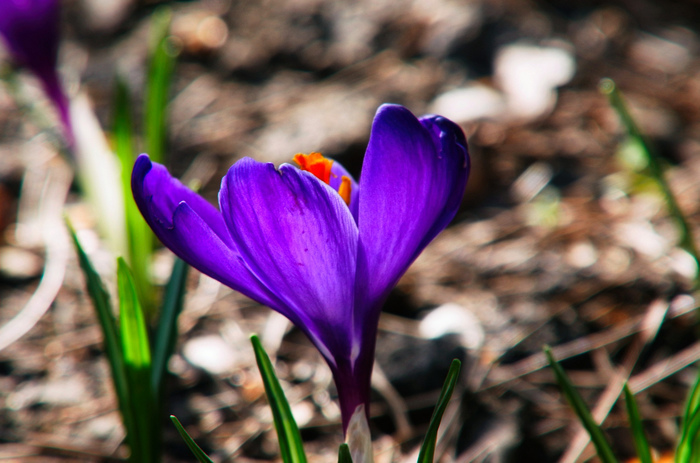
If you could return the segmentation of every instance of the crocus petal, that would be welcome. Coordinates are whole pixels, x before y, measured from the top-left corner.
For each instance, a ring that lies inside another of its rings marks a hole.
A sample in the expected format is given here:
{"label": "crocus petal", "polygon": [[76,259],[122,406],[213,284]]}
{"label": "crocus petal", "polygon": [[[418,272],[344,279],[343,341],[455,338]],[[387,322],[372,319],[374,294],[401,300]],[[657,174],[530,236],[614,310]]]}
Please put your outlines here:
{"label": "crocus petal", "polygon": [[69,145],[73,143],[73,135],[69,116],[68,101],[60,85],[56,67],[59,42],[59,0],[0,0],[0,35],[4,38],[9,50],[17,62],[30,70],[39,78],[46,93],[58,110]]}
{"label": "crocus petal", "polygon": [[[287,164],[276,168],[247,158],[235,163],[223,180],[219,196],[221,214],[144,157],[138,160],[134,170],[133,192],[144,216],[164,244],[205,273],[284,314],[309,337],[329,363],[337,388],[345,432],[355,411],[368,410],[371,376],[380,307],[389,291],[427,243],[449,223],[459,206],[470,168],[465,138],[458,126],[436,115],[417,119],[407,109],[397,106],[382,106],[376,115],[361,175],[362,195],[356,182],[339,163],[332,164],[330,180],[325,169],[321,179]],[[347,191],[337,194],[344,176],[351,180],[349,205]]]}
{"label": "crocus petal", "polygon": [[235,248],[220,212],[200,196],[187,188],[169,174],[164,166],[151,162],[147,155],[142,155],[137,158],[132,175],[132,189],[135,201],[146,221],[163,244],[188,263],[203,273],[250,297],[271,307],[280,303],[248,270]]}
{"label": "crocus petal", "polygon": [[331,365],[350,356],[352,332],[351,328],[358,230],[347,207],[338,194],[311,174],[285,164],[277,171],[273,164],[265,164],[246,158],[232,166],[223,181],[219,197],[221,210],[232,237],[247,266],[266,287],[273,289],[285,306],[277,308],[308,335]]}
{"label": "crocus petal", "polygon": [[359,186],[352,175],[339,162],[334,161],[331,168],[331,173],[329,185],[335,190],[338,191],[341,185],[343,177],[347,177],[350,182],[351,191],[350,198],[350,202],[348,206],[356,222],[358,217],[359,193]]}
{"label": "crocus petal", "polygon": [[0,33],[5,39],[10,51],[19,62],[36,72],[48,69],[55,68],[57,62],[59,22],[59,2],[55,0],[1,0],[0,5]]}
{"label": "crocus petal", "polygon": [[75,142],[75,138],[70,113],[70,105],[69,100],[62,88],[60,82],[59,77],[55,69],[40,75],[37,75],[42,83],[44,91],[55,107],[58,112],[66,142],[69,147],[73,146]]}
{"label": "crocus petal", "polygon": [[[457,125],[439,116],[429,116],[419,120],[404,107],[392,105],[380,106],[374,121],[360,179],[362,191],[359,202],[359,218],[360,240],[357,295],[364,299],[364,310],[377,311],[376,305],[382,303],[388,292],[422,250],[454,217],[461,201],[469,171],[469,160],[464,135]],[[373,317],[358,312],[356,320],[363,324],[374,324]]]}

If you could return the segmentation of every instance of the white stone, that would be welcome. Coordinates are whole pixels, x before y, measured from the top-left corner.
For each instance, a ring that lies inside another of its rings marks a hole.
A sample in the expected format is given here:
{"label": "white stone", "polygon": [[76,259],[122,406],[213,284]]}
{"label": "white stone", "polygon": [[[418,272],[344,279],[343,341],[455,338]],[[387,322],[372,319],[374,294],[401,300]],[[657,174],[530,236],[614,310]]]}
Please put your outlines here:
{"label": "white stone", "polygon": [[450,90],[438,96],[430,105],[429,112],[435,114],[439,114],[449,119],[459,123],[463,123],[480,119],[496,118],[502,115],[506,107],[502,94],[492,88],[483,85],[475,84],[460,88]]}
{"label": "white stone", "polygon": [[426,338],[437,338],[447,334],[459,334],[463,346],[470,349],[478,349],[483,345],[485,336],[484,330],[479,320],[473,313],[463,306],[453,303],[448,303],[440,306],[430,312],[419,324],[419,331],[421,335]]}
{"label": "white stone", "polygon": [[565,49],[560,47],[548,47],[520,44],[513,44],[504,47],[499,50],[495,59],[495,79],[507,97],[508,110],[513,118],[531,119],[546,115],[553,108],[556,101],[556,88],[569,82],[575,73],[575,61],[573,55]]}
{"label": "white stone", "polygon": [[225,374],[231,372],[234,368],[236,364],[236,351],[218,335],[208,335],[191,339],[185,343],[183,350],[183,354],[187,361],[193,365],[203,369],[212,374]]}

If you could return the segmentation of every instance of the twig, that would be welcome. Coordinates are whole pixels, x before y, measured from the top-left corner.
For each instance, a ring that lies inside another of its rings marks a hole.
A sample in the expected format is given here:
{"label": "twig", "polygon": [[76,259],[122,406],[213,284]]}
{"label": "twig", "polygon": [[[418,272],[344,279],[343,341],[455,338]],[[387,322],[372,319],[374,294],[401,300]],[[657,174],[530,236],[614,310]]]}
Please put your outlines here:
{"label": "twig", "polygon": [[[603,347],[645,330],[645,321],[648,315],[641,315],[627,322],[601,332],[592,334],[552,348],[553,355],[560,361]],[[499,386],[541,369],[547,366],[547,361],[544,353],[537,353],[511,365],[494,367],[489,375],[490,379],[480,390],[484,390]],[[666,314],[666,318],[673,319],[695,311],[697,307],[693,303],[676,308],[671,308]]]}
{"label": "twig", "polygon": [[4,349],[27,333],[39,320],[45,313],[51,305],[62,285],[69,256],[69,242],[62,220],[62,211],[72,178],[71,172],[66,165],[56,159],[54,162],[49,162],[44,165],[41,174],[45,175],[44,186],[39,205],[39,225],[41,229],[41,234],[46,250],[46,255],[44,272],[40,282],[35,292],[20,312],[0,329],[0,351]]}
{"label": "twig", "polygon": [[408,408],[404,400],[391,384],[377,362],[375,361],[372,374],[372,387],[380,393],[386,400],[397,428],[396,437],[396,441],[403,441],[413,436],[413,429],[408,418]]}
{"label": "twig", "polygon": [[[626,353],[621,366],[613,375],[591,414],[598,424],[603,422],[620,396],[622,389],[644,348],[656,335],[663,321],[668,305],[660,300],[656,300],[649,306],[642,322],[642,329]],[[583,428],[577,421],[577,430],[573,440],[558,463],[575,463],[590,441],[590,436]]]}

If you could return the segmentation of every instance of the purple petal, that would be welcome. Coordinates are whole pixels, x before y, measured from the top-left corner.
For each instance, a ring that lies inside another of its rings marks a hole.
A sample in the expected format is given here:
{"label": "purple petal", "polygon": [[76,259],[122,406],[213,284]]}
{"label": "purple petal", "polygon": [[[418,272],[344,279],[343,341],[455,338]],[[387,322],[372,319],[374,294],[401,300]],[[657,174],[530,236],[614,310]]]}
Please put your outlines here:
{"label": "purple petal", "polygon": [[376,341],[377,323],[375,322],[373,327],[370,327],[369,331],[361,333],[362,343],[358,352],[350,361],[344,358],[339,360],[336,364],[329,364],[331,369],[338,394],[338,399],[341,410],[341,415],[344,433],[346,432],[351,417],[359,405],[364,405],[369,419],[369,410],[371,387],[371,377],[374,361],[374,349]]}
{"label": "purple petal", "polygon": [[135,201],[146,221],[163,244],[185,261],[203,273],[248,296],[266,305],[274,306],[280,303],[246,268],[231,239],[220,212],[200,196],[190,190],[170,175],[164,166],[151,162],[147,155],[141,155],[137,158],[132,175],[132,189]]}
{"label": "purple petal", "polygon": [[358,217],[359,193],[359,186],[352,175],[338,162],[334,160],[331,169],[330,185],[334,190],[338,191],[342,182],[342,178],[346,177],[350,180],[351,186],[350,202],[348,206],[356,222]]}
{"label": "purple petal", "polygon": [[313,176],[290,165],[282,165],[278,172],[272,164],[263,164],[247,158],[234,164],[222,182],[219,198],[221,209],[232,237],[247,265],[260,281],[280,298],[284,306],[278,309],[307,334],[331,365],[352,357],[352,317],[358,232],[354,221],[345,204],[336,192]]}
{"label": "purple petal", "polygon": [[69,101],[61,86],[58,75],[55,69],[53,69],[42,75],[37,74],[42,84],[45,93],[52,102],[59,113],[59,117],[62,124],[66,142],[69,147],[73,146],[75,140],[70,115]]}
{"label": "purple petal", "polygon": [[57,0],[1,0],[0,5],[0,33],[5,39],[10,51],[17,60],[37,73],[56,67],[57,56],[59,41],[59,4]]}
{"label": "purple petal", "polygon": [[378,111],[374,121],[361,175],[362,194],[359,203],[359,218],[360,240],[357,295],[365,300],[362,305],[369,313],[357,319],[364,327],[373,324],[377,307],[420,252],[454,217],[461,201],[469,171],[469,159],[464,135],[457,125],[439,116],[429,116],[419,120],[404,107],[384,104]]}
{"label": "purple petal", "polygon": [[57,61],[59,42],[59,2],[55,0],[0,0],[0,35],[4,38],[9,50],[17,62],[25,66],[37,76],[41,82],[45,92],[59,112],[68,144],[73,145],[73,136],[69,113],[68,100],[60,85],[57,69]]}

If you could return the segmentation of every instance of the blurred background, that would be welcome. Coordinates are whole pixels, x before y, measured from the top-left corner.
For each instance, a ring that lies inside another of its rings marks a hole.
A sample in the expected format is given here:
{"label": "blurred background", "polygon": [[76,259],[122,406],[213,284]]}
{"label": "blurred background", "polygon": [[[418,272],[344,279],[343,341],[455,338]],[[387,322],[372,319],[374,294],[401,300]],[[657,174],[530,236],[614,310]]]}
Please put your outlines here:
{"label": "blurred background", "polygon": [[[110,141],[116,75],[128,82],[136,109],[144,96],[151,16],[161,6],[172,10],[170,46],[178,54],[170,96],[166,163],[174,175],[201,186],[202,194],[215,203],[220,179],[233,162],[244,156],[275,163],[290,162],[294,153],[319,151],[338,160],[358,177],[372,118],[380,103],[400,103],[416,114],[437,113],[460,123],[468,138],[473,168],[462,208],[453,224],[426,249],[392,293],[380,323],[372,420],[377,462],[413,461],[452,357],[464,360],[463,377],[445,419],[440,461],[583,461],[592,455],[540,352],[543,345],[550,344],[592,408],[598,407],[620,456],[634,454],[622,406],[615,403],[622,379],[631,379],[653,445],[662,453],[673,446],[685,397],[700,357],[692,290],[698,266],[677,244],[678,234],[661,197],[640,170],[638,158],[615,111],[598,88],[602,77],[614,78],[639,125],[662,157],[668,179],[694,231],[700,231],[700,58],[700,5],[695,1],[359,0],[352,2],[324,0],[206,0],[185,2],[124,0],[64,0],[62,6],[60,73],[70,96],[84,95]],[[0,85],[0,327],[25,310],[47,311],[38,321],[27,315],[28,333],[15,341],[11,332],[0,330],[0,458],[17,461],[115,461],[124,456],[122,430],[98,327],[72,247],[52,240],[63,222],[43,220],[64,210],[104,279],[114,279],[115,257],[95,227],[95,216],[60,161],[49,128],[57,118],[34,77],[22,70],[13,82]],[[290,399],[312,462],[333,461],[342,435],[329,369],[305,338],[283,318],[194,271],[190,275],[178,349],[170,364],[170,412],[177,415],[194,438],[218,461],[278,461],[276,436],[248,340],[249,332],[261,333]],[[167,461],[194,461],[173,429],[168,428]],[[159,252],[152,268],[157,282],[166,280],[174,257],[166,250]],[[0,67],[9,73],[10,55],[0,46]],[[56,291],[39,291],[42,275]],[[70,187],[67,204],[57,199]]]}

